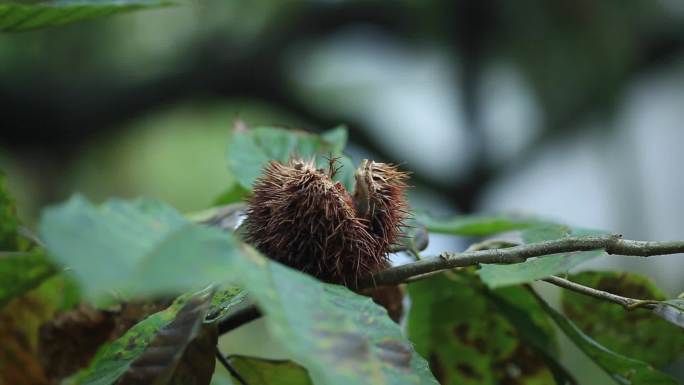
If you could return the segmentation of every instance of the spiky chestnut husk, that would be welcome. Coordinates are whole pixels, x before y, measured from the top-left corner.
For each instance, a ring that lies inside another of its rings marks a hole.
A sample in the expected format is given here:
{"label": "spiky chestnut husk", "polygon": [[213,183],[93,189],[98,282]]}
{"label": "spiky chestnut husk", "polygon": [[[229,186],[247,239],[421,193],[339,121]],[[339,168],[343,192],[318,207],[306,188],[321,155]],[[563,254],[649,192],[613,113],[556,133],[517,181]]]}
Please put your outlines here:
{"label": "spiky chestnut husk", "polygon": [[253,196],[249,199],[245,226],[246,240],[267,256],[273,259],[325,281],[347,285],[354,284],[356,279],[369,273],[383,269],[389,265],[386,251],[382,247],[384,241],[373,236],[367,227],[368,222],[358,217],[350,195],[341,184],[332,180],[330,174],[315,168],[314,163],[296,159],[284,164],[272,161],[266,166],[263,175],[254,183]]}
{"label": "spiky chestnut husk", "polygon": [[388,252],[391,246],[397,244],[402,232],[402,227],[408,215],[408,205],[405,195],[405,191],[407,187],[406,181],[408,177],[407,173],[399,171],[395,165],[375,162],[370,160],[364,159],[355,174],[356,183],[353,195],[353,201],[359,217],[367,221],[369,230],[379,242],[379,246],[382,251]]}
{"label": "spiky chestnut husk", "polygon": [[[400,171],[395,165],[375,162],[370,160],[364,159],[355,174],[356,183],[353,195],[353,200],[358,216],[364,219],[369,230],[378,242],[379,252],[387,254],[393,245],[397,244],[402,233],[402,227],[408,214],[408,205],[405,195],[407,184],[408,174]],[[363,290],[361,293],[372,297],[375,302],[386,308],[391,318],[398,322],[403,314],[403,300],[404,292],[400,286],[387,286]]]}

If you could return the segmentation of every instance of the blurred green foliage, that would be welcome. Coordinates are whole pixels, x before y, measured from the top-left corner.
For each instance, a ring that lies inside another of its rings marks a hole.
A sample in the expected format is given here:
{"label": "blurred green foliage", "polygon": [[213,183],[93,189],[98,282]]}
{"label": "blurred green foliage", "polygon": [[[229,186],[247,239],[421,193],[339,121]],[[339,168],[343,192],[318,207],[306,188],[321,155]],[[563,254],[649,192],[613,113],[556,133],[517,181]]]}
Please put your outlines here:
{"label": "blurred green foliage", "polygon": [[[391,42],[398,43],[412,55],[426,48],[444,53],[453,72],[450,88],[463,94],[464,119],[470,133],[468,147],[475,154],[462,178],[443,176],[439,181],[415,174],[415,183],[435,191],[460,210],[472,210],[487,185],[506,172],[505,166],[490,160],[482,130],[481,104],[478,89],[485,70],[496,65],[512,66],[523,78],[541,112],[543,122],[523,153],[528,154],[553,138],[580,130],[585,123],[600,120],[596,129],[611,130],[616,106],[635,82],[681,56],[684,50],[684,12],[673,2],[593,2],[528,0],[513,2],[441,1],[401,1],[281,2],[262,0],[246,2],[211,0],[199,2],[181,1],[174,6],[85,21],[51,29],[0,35],[0,102],[4,106],[0,147],[0,166],[9,174],[9,189],[20,199],[16,204],[29,226],[37,220],[39,207],[63,199],[76,189],[97,202],[111,196],[154,196],[185,212],[203,209],[220,199],[240,197],[245,191],[235,191],[236,176],[226,168],[225,155],[231,127],[238,117],[252,125],[329,128],[338,123],[350,123],[351,142],[389,159],[383,138],[372,137],[373,121],[359,120],[344,100],[353,100],[358,89],[343,87],[321,96],[292,76],[296,70],[312,78],[315,71],[301,60],[302,47],[324,47],[333,34],[353,28],[377,30]],[[64,308],[72,308],[78,300],[78,290],[70,287],[63,275],[44,281],[52,267],[37,259],[38,274],[14,274],[26,279],[10,293],[16,296],[34,287],[0,315],[4,321],[26,326],[2,347],[13,354],[36,350],[36,325],[55,314],[51,306],[30,315],[16,310],[22,301],[68,303]],[[427,225],[431,231],[474,236],[538,225],[532,217],[460,217],[453,221],[434,220]],[[517,338],[510,335],[515,326],[499,316],[488,320],[500,333],[484,336],[509,348],[517,346]],[[494,305],[472,292],[472,287],[464,284],[461,292],[444,291],[458,305],[468,292],[478,299],[470,304],[484,313]],[[4,228],[11,229],[10,245],[18,222],[11,201],[0,195]],[[628,343],[618,343],[610,336],[583,331],[616,351],[627,354]],[[495,278],[516,278],[514,269],[529,273],[530,265],[494,270]],[[563,319],[555,317],[575,341],[590,341]],[[659,354],[634,353],[636,357],[655,364],[665,363]],[[562,266],[514,282],[523,282],[568,269],[569,265]],[[458,338],[441,329],[431,336],[432,342]],[[608,365],[631,368],[630,363],[610,355]],[[435,301],[440,297],[420,296],[421,283],[414,285],[416,300]],[[451,366],[445,371],[454,379],[460,372]],[[78,251],[71,255],[87,261],[88,255]],[[641,341],[649,336],[633,335],[628,341]],[[7,15],[8,4],[1,2],[0,13]],[[64,301],[49,296],[57,294],[72,298]],[[0,267],[15,266],[9,257]],[[23,361],[25,368],[34,368],[35,362]],[[435,313],[453,310],[434,306]],[[10,24],[30,26],[29,20]],[[639,373],[650,372],[637,363]],[[583,346],[595,355],[590,342]],[[29,350],[19,342],[30,340]],[[511,350],[497,352],[509,358]],[[357,99],[356,108],[368,107]],[[28,259],[19,265],[32,267]]]}

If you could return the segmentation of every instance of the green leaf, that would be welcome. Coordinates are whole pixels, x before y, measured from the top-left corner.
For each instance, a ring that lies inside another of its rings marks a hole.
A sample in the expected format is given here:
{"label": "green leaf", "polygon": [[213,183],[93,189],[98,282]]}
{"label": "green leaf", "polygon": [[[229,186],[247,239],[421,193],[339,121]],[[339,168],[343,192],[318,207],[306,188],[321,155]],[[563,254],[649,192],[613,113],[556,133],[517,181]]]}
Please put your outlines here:
{"label": "green leaf", "polygon": [[286,162],[294,155],[308,160],[315,156],[318,167],[327,169],[329,156],[340,157],[340,164],[342,168],[336,178],[350,191],[352,186],[354,169],[352,161],[341,153],[346,143],[346,129],[339,127],[320,136],[302,131],[268,127],[259,127],[243,131],[233,132],[228,148],[228,165],[240,185],[250,192],[254,182],[261,174],[263,168],[271,160]]}
{"label": "green leaf", "polygon": [[24,2],[8,3],[0,3],[0,32],[13,32],[57,26],[93,18],[142,9],[154,8],[169,5],[170,2],[155,0],[54,0],[31,3]]}
{"label": "green leaf", "polygon": [[[500,287],[532,282],[553,275],[566,273],[577,266],[589,260],[606,255],[604,250],[592,250],[588,251],[557,254],[533,258],[520,263],[505,265],[483,264],[479,272],[482,281],[492,288]],[[579,236],[597,234],[595,231],[570,229],[560,225],[545,225],[532,228],[523,232],[523,239],[528,243],[561,238],[567,236]]]}
{"label": "green leaf", "polygon": [[248,195],[250,191],[246,189],[239,184],[235,182],[232,186],[219,196],[217,197],[213,203],[214,206],[224,205],[233,203],[242,202]]}
{"label": "green leaf", "polygon": [[[313,385],[306,370],[302,367],[290,361],[276,360],[270,360],[256,357],[236,356],[231,356],[227,359],[245,381],[248,385]],[[237,383],[237,381],[232,382]]]}
{"label": "green leaf", "polygon": [[605,254],[604,250],[595,250],[593,251],[567,253],[534,258],[521,263],[506,265],[501,265],[483,264],[479,273],[483,282],[484,282],[491,288],[502,287],[531,282],[551,276],[556,274],[565,273],[580,264]]}
{"label": "green leaf", "polygon": [[12,251],[17,250],[18,244],[17,234],[19,223],[16,212],[15,201],[9,194],[7,191],[4,173],[0,172],[0,250],[8,250]]}
{"label": "green leaf", "polygon": [[39,225],[40,232],[52,258],[62,265],[71,267],[89,298],[96,300],[107,298],[114,292],[124,296],[166,294],[175,294],[203,287],[208,284],[224,282],[231,277],[227,274],[237,251],[235,239],[215,228],[193,224],[169,206],[150,200],[137,200],[131,203],[114,199],[99,207],[95,207],[82,197],[76,195],[64,205],[46,210]]}
{"label": "green leaf", "polygon": [[650,365],[645,362],[623,356],[608,349],[586,335],[569,320],[538,297],[539,302],[542,307],[558,326],[576,346],[605,371],[619,384],[626,385],[676,385],[677,381],[673,378],[656,370]]}
{"label": "green leaf", "polygon": [[437,218],[425,213],[416,213],[416,219],[427,227],[431,232],[465,236],[486,236],[509,231],[525,229],[545,222],[533,217],[511,214],[489,215],[463,215],[450,218]]}
{"label": "green leaf", "polygon": [[76,197],[62,206],[50,209],[44,215],[39,226],[49,251],[58,261],[73,268],[74,273],[89,293],[101,296],[113,289],[136,295],[170,292],[212,282],[238,282],[246,289],[264,314],[270,333],[290,351],[294,360],[306,367],[315,383],[332,385],[377,384],[403,383],[408,384],[436,384],[427,367],[427,363],[415,353],[410,343],[403,337],[399,326],[389,319],[385,310],[372,302],[370,298],[358,295],[343,287],[323,283],[309,276],[267,259],[250,247],[237,241],[232,234],[190,222],[168,206],[149,201],[122,202],[114,200],[97,208],[82,198]]}
{"label": "green leaf", "polygon": [[555,331],[550,323],[546,314],[530,291],[522,286],[512,286],[488,292],[488,297],[496,306],[501,313],[516,329],[521,339],[542,358],[554,376],[556,383],[560,385],[577,383],[573,376],[557,361],[558,351],[556,340]]}
{"label": "green leaf", "polygon": [[56,273],[54,265],[46,258],[45,253],[41,250],[36,250],[29,252],[0,252],[0,309],[10,300],[38,286],[44,281]]}
{"label": "green leaf", "polygon": [[525,243],[534,243],[566,237],[571,235],[572,229],[566,226],[558,224],[550,224],[546,225],[538,225],[527,229],[521,233],[521,235]]}
{"label": "green leaf", "polygon": [[[602,345],[616,352],[648,363],[657,367],[661,367],[675,360],[684,352],[684,333],[676,326],[660,318],[647,309],[636,309],[628,311],[621,306],[570,291],[564,289],[562,299],[562,306],[564,314],[585,333]],[[607,272],[584,272],[568,278],[574,282],[600,290],[631,298],[661,300],[666,298],[663,292],[657,288],[651,280],[646,277],[631,273]]]}
{"label": "green leaf", "polygon": [[321,134],[321,138],[326,142],[331,145],[331,151],[338,154],[343,152],[346,146],[348,139],[348,132],[346,126],[341,125]]}
{"label": "green leaf", "polygon": [[190,294],[178,297],[171,306],[164,310],[153,314],[136,324],[118,339],[100,348],[88,367],[77,374],[68,383],[72,385],[80,384],[97,385],[103,385],[112,384],[130,369],[132,363],[144,353],[146,348],[156,337],[163,328],[171,324],[180,312],[188,305],[196,302]]}
{"label": "green leaf", "polygon": [[228,287],[220,290],[216,293],[212,299],[211,306],[207,314],[205,321],[208,322],[213,322],[217,321],[226,315],[236,306],[244,302],[247,297],[247,293],[239,287]]}
{"label": "green leaf", "polygon": [[322,283],[309,276],[279,264],[267,261],[250,248],[246,248],[245,253],[253,263],[251,268],[242,268],[243,282],[258,302],[266,317],[267,325],[271,333],[289,349],[295,360],[307,368],[314,383],[336,385],[363,384],[371,383],[376,384],[436,384],[424,360],[416,354],[412,346],[402,335],[401,328],[388,317],[385,309],[378,306],[371,299],[354,293],[344,287]]}
{"label": "green leaf", "polygon": [[[411,306],[408,322],[409,339],[414,342],[416,349],[422,356],[429,357],[430,366],[441,384],[478,385],[508,383],[533,384],[548,384],[554,381],[542,358],[521,340],[516,329],[498,310],[483,292],[483,288],[474,274],[467,272],[450,272],[409,284]],[[537,314],[534,321],[535,328],[542,328],[542,333],[550,339],[540,344],[549,349],[554,344],[552,334],[546,321]],[[518,302],[523,308],[530,309],[528,304]]]}

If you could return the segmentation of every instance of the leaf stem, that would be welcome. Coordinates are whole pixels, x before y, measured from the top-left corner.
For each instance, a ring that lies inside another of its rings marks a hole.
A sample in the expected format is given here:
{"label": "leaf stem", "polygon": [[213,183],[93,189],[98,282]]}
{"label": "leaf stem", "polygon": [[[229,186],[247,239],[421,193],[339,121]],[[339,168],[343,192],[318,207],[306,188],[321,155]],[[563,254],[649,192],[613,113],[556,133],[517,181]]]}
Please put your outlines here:
{"label": "leaf stem", "polygon": [[242,385],[249,385],[247,382],[232,365],[225,356],[224,356],[217,347],[216,353],[216,357],[218,360],[226,369],[230,374],[233,377]]}

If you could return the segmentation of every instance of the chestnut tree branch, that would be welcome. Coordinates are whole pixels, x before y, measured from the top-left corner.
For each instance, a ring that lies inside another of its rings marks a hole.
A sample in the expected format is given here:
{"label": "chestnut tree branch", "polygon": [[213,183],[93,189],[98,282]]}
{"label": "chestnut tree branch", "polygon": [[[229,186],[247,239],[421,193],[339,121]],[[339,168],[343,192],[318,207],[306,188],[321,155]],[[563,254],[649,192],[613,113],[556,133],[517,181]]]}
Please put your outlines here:
{"label": "chestnut tree branch", "polygon": [[412,277],[432,272],[482,264],[510,264],[523,262],[529,258],[561,253],[604,249],[609,254],[647,257],[657,255],[684,253],[684,241],[670,241],[666,242],[625,240],[618,235],[604,235],[606,236],[569,237],[505,248],[462,252],[462,253],[445,252],[436,257],[426,258],[416,262],[387,269],[360,280],[358,287],[363,288],[404,283]]}
{"label": "chestnut tree branch", "polygon": [[[450,269],[485,264],[511,264],[523,262],[532,257],[541,257],[561,253],[595,250],[605,250],[608,254],[630,256],[650,257],[651,256],[684,253],[684,241],[639,241],[622,239],[620,235],[603,235],[605,236],[570,237],[504,248],[461,252],[462,253],[445,252],[435,257],[426,258],[415,262],[390,268],[360,279],[355,289],[364,289],[387,285],[395,285],[412,281],[419,277]],[[545,281],[561,287],[621,305],[629,309],[637,307],[651,307],[656,302],[639,300],[616,295],[591,288],[557,277],[548,277]],[[229,315],[220,322],[219,329],[225,332],[261,316],[258,309],[253,305],[242,310],[239,314]],[[220,327],[224,322],[231,327]],[[243,317],[246,312],[250,317]]]}

